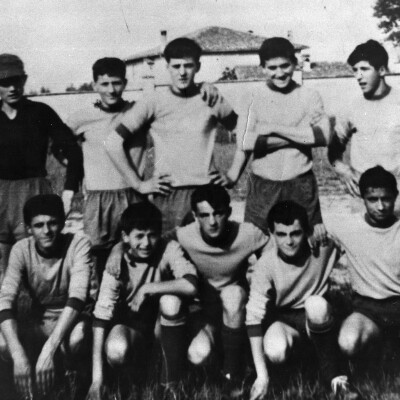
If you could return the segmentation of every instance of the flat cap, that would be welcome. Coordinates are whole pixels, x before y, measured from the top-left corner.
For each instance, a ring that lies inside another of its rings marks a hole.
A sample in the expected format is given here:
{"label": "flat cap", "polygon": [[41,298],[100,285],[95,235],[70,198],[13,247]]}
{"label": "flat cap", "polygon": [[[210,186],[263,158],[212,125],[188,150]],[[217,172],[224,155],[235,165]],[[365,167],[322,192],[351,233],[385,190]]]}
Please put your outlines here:
{"label": "flat cap", "polygon": [[25,74],[24,65],[22,61],[18,56],[11,54],[4,53],[0,55],[0,80],[5,79],[12,77],[19,76],[24,76]]}

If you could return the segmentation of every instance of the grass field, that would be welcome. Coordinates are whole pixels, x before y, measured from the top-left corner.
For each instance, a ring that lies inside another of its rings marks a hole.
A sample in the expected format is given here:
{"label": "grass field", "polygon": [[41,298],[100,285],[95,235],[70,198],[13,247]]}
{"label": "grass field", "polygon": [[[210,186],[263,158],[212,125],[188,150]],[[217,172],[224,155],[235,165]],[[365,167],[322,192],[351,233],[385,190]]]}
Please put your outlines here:
{"label": "grass field", "polygon": [[[364,395],[364,399],[375,400],[391,400],[400,399],[400,357],[397,352],[400,347],[400,340],[396,337],[391,340],[389,344],[385,345],[385,350],[382,354],[384,361],[375,365],[373,370],[366,370],[364,365],[354,373],[355,384]],[[329,398],[329,393],[316,378],[318,371],[315,358],[308,356],[304,364],[294,363],[287,368],[281,368],[273,374],[270,390],[267,398],[273,400],[320,400]],[[213,375],[202,369],[190,369],[189,379],[184,384],[184,394],[182,398],[195,400],[199,399],[214,400],[221,399],[222,394],[218,383],[213,379]],[[317,177],[321,197],[344,197],[344,188],[335,175],[326,159],[326,150],[317,148],[314,152],[314,170]],[[346,268],[341,264],[334,270],[332,286],[334,294],[345,305],[348,298]],[[235,148],[235,144],[223,144],[217,143],[215,154],[216,163],[219,168],[224,171],[229,167]],[[59,167],[56,161],[50,160],[48,165],[49,175],[55,190],[60,193],[62,189],[63,168]],[[231,192],[232,198],[237,201],[244,201],[246,194],[247,168],[239,183]],[[158,389],[158,383],[155,381],[145,386],[141,398],[145,400],[160,399]],[[160,366],[158,361],[160,357],[156,354],[153,358],[153,364],[150,369],[151,376],[155,375],[154,371],[158,371]],[[249,368],[245,388],[247,392],[250,388],[249,384],[254,378],[254,372]],[[74,208],[77,212],[81,211],[82,203],[82,197],[77,195]],[[106,397],[107,400],[118,399],[117,392],[112,390]],[[64,399],[66,390],[62,390],[54,395],[54,398]],[[249,397],[245,394],[244,399]]]}

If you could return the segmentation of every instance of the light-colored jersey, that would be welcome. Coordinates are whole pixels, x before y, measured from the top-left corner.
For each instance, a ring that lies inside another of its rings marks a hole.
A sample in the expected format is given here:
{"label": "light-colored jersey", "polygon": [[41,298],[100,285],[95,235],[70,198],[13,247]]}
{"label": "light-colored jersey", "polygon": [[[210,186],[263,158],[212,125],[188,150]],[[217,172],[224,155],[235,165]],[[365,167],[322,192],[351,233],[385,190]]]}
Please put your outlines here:
{"label": "light-colored jersey", "polygon": [[[118,126],[122,118],[124,112],[130,109],[134,105],[128,102],[126,106],[122,111],[112,112],[106,111],[93,105],[81,109],[69,117],[66,122],[74,134],[82,138],[82,146],[84,161],[85,185],[88,190],[115,190],[128,188],[129,184],[125,180],[107,154],[104,143],[110,132]],[[133,163],[137,170],[139,176],[143,175],[145,164],[145,160],[146,140],[145,135],[137,135],[134,142],[130,143],[129,149],[129,153]]]}
{"label": "light-colored jersey", "polygon": [[369,100],[360,95],[356,98],[337,116],[335,128],[336,134],[342,143],[346,144],[351,138],[350,161],[352,167],[359,172],[362,173],[366,170],[375,166],[380,165],[394,175],[400,182],[400,90],[396,88],[392,87],[387,95],[382,98]]}
{"label": "light-colored jersey", "polygon": [[44,257],[37,251],[33,237],[28,237],[17,242],[12,248],[7,269],[0,292],[0,311],[12,310],[17,301],[21,285],[25,286],[32,298],[33,308],[37,307],[45,309],[52,308],[62,308],[68,305],[74,308],[77,303],[85,303],[93,283],[92,279],[94,275],[92,273],[93,265],[90,254],[91,250],[89,239],[83,235],[62,234],[61,240],[66,249],[65,257],[49,258]]}
{"label": "light-colored jersey", "polygon": [[258,260],[251,275],[251,283],[249,299],[246,308],[246,325],[259,327],[267,314],[269,307],[292,309],[302,309],[307,298],[313,295],[324,295],[328,290],[328,278],[338,258],[339,252],[333,241],[330,241],[327,246],[320,246],[316,254],[311,254],[302,261],[295,265],[285,262],[278,254],[278,248],[275,240],[272,236],[263,255],[259,260]]}
{"label": "light-colored jersey", "polygon": [[201,235],[199,224],[195,222],[177,230],[177,237],[179,242],[188,254],[198,270],[199,278],[205,285],[209,285],[218,290],[219,290],[231,284],[242,282],[245,278],[248,266],[248,260],[251,255],[260,250],[262,250],[268,241],[268,237],[261,230],[250,223],[238,223],[230,220],[229,225],[229,236],[223,246],[212,246],[205,242]]}
{"label": "light-colored jersey", "polygon": [[[263,134],[261,123],[265,123],[295,127],[305,126],[310,127],[311,115],[317,112],[324,114],[323,103],[319,93],[314,90],[297,85],[290,93],[283,93],[270,89],[266,84],[254,94],[250,105],[245,130],[242,123],[239,131],[238,144],[244,150],[253,150],[255,142],[258,136]],[[310,147],[300,151],[299,147],[294,146],[279,149],[253,161],[251,167],[254,174],[262,178],[277,181],[281,181],[293,179],[309,171],[312,167],[312,156]]]}
{"label": "light-colored jersey", "polygon": [[170,90],[161,93],[157,92],[145,96],[122,118],[121,125],[116,131],[125,138],[131,134],[135,136],[150,127],[150,133],[154,142],[155,154],[155,174],[161,175],[169,174],[172,181],[172,186],[177,187],[209,184],[210,180],[210,172],[214,169],[213,156],[217,125],[221,123],[228,129],[233,129],[236,123],[236,116],[231,107],[224,98],[220,97],[213,107],[208,106],[202,99],[199,91],[188,97],[175,94]]}
{"label": "light-colored jersey", "polygon": [[153,258],[152,262],[136,262],[131,259],[122,242],[117,244],[113,249],[107,262],[94,312],[95,318],[106,321],[111,320],[115,314],[117,305],[120,303],[129,309],[137,300],[137,296],[140,289],[146,283],[177,279],[189,276],[196,278],[196,270],[192,263],[185,257],[182,249],[176,241],[170,241],[168,245],[162,244],[159,248],[158,255]]}
{"label": "light-colored jersey", "polygon": [[376,299],[383,299],[394,296],[400,296],[400,220],[388,228],[378,228],[370,226],[365,220],[364,216],[360,214],[351,214],[332,217],[326,216],[324,222],[329,234],[346,253],[349,261],[349,272],[351,285],[354,291],[360,295]]}

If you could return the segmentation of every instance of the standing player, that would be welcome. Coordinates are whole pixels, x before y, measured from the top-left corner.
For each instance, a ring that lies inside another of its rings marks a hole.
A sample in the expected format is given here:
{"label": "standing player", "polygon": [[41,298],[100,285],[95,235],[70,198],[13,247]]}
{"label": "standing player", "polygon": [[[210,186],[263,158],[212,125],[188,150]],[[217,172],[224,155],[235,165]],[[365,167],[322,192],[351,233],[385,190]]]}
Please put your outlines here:
{"label": "standing player", "polygon": [[[64,226],[65,218],[62,199],[55,195],[37,195],[28,200],[23,209],[24,219],[29,232],[32,236],[18,241],[12,248],[8,266],[0,292],[0,326],[7,346],[1,348],[2,358],[12,361],[15,387],[23,399],[30,399],[43,396],[49,393],[56,377],[56,370],[61,367],[59,356],[67,363],[79,362],[88,347],[89,329],[88,320],[81,318],[81,313],[88,299],[88,294],[91,288],[91,277],[92,265],[89,239],[83,236],[61,233]],[[22,284],[32,298],[32,307],[27,314],[31,317],[28,321],[17,320],[15,312]],[[24,322],[25,329],[20,328]]]}
{"label": "standing player", "polygon": [[271,237],[266,250],[255,266],[251,276],[251,285],[246,320],[257,376],[251,391],[251,400],[262,399],[268,393],[269,375],[264,353],[271,364],[281,364],[287,362],[295,349],[301,345],[301,341],[308,338],[314,346],[320,363],[320,369],[325,382],[331,385],[334,394],[341,398],[352,399],[358,398],[357,394],[350,389],[347,376],[340,368],[340,352],[337,342],[337,332],[331,306],[327,300],[328,280],[331,271],[338,258],[338,252],[333,242],[329,240],[327,246],[321,246],[317,254],[312,254],[306,237],[310,229],[306,211],[302,206],[290,201],[284,201],[273,206],[268,217],[268,224]]}
{"label": "standing player", "polygon": [[[177,237],[179,242],[188,254],[195,265],[199,276],[199,297],[202,311],[192,316],[200,327],[197,331],[188,349],[188,359],[196,365],[203,364],[215,350],[221,351],[223,358],[223,374],[228,382],[228,387],[234,390],[241,385],[244,371],[244,347],[246,336],[244,321],[248,286],[246,278],[249,257],[255,253],[259,255],[269,239],[260,230],[250,223],[238,223],[229,219],[231,212],[229,193],[223,188],[215,185],[206,185],[195,189],[190,200],[195,222],[177,229]],[[162,326],[162,339],[163,349],[171,345]],[[171,328],[169,334],[173,335]],[[218,348],[222,343],[222,349]]]}
{"label": "standing player", "polygon": [[30,101],[24,97],[24,88],[27,78],[23,63],[19,57],[9,54],[0,54],[0,190],[1,194],[0,205],[0,282],[7,266],[8,257],[12,244],[16,241],[26,236],[22,212],[23,206],[28,199],[34,195],[51,192],[50,184],[46,179],[46,162],[49,140],[53,141],[51,149],[57,159],[68,159],[65,187],[62,197],[66,205],[66,211],[73,195],[79,188],[79,183],[82,175],[81,166],[82,158],[81,151],[68,128],[64,125],[56,113],[48,106],[42,103]]}
{"label": "standing player", "polygon": [[[111,248],[119,241],[119,229],[118,225],[122,212],[130,204],[143,200],[145,194],[158,192],[158,185],[165,181],[156,176],[148,181],[143,182],[135,191],[111,161],[104,147],[104,143],[110,131],[116,128],[121,122],[122,117],[126,111],[130,110],[134,104],[124,100],[122,96],[127,83],[125,62],[117,58],[103,58],[96,61],[93,65],[93,88],[99,94],[99,99],[95,103],[82,108],[68,118],[67,124],[80,139],[82,143],[85,179],[87,193],[84,210],[84,230],[91,240],[97,270],[100,277]],[[135,135],[126,144],[126,151],[131,161],[131,166],[128,171],[134,168],[139,177],[143,178],[145,162],[146,136],[141,135]],[[216,95],[210,87],[205,85],[201,94],[206,101],[213,101]]]}
{"label": "standing player", "polygon": [[264,41],[259,51],[260,62],[266,75],[266,85],[254,94],[249,112],[246,116],[246,127],[240,130],[239,145],[231,168],[227,177],[233,182],[237,181],[251,152],[254,156],[251,166],[252,173],[249,179],[249,189],[245,210],[245,220],[253,223],[262,230],[267,231],[267,215],[274,204],[283,200],[292,200],[302,205],[307,211],[311,225],[319,234],[324,232],[321,214],[316,180],[312,170],[312,146],[326,146],[329,140],[330,132],[329,120],[324,111],[322,100],[318,92],[299,85],[292,79],[297,63],[294,47],[287,39],[276,37]]}
{"label": "standing player", "polygon": [[131,187],[138,190],[145,184],[134,170],[130,167],[123,150],[123,145],[130,137],[143,135],[149,127],[154,144],[155,152],[155,176],[159,178],[153,189],[155,193],[154,202],[163,213],[163,232],[165,233],[180,225],[184,217],[190,210],[190,196],[195,187],[212,182],[216,184],[227,184],[227,179],[213,167],[213,153],[217,123],[222,123],[229,131],[235,127],[237,116],[224,98],[220,97],[213,106],[207,105],[202,99],[199,88],[194,81],[200,66],[201,49],[197,43],[188,38],[179,38],[172,41],[165,47],[164,54],[171,80],[171,87],[166,92],[156,92],[144,97],[125,115],[120,124],[109,136],[106,143],[107,150],[112,160]]}
{"label": "standing player", "polygon": [[[93,104],[82,108],[68,118],[67,124],[80,139],[82,143],[85,184],[87,191],[84,209],[84,230],[91,240],[93,253],[95,257],[97,273],[101,276],[105,263],[112,248],[119,240],[118,224],[122,213],[128,205],[145,199],[140,193],[132,189],[110,160],[104,148],[104,143],[110,130],[114,129],[120,123],[123,113],[132,107],[133,103],[126,102],[122,97],[127,82],[125,77],[126,69],[125,63],[117,58],[103,58],[96,61],[93,65],[93,88],[99,94],[99,99]],[[137,137],[136,143],[130,142],[129,147],[129,154],[132,158],[132,165],[136,166],[138,175],[142,176],[143,171],[146,145],[145,138]]]}
{"label": "standing player", "polygon": [[[138,355],[152,336],[158,312],[159,299],[162,295],[161,319],[168,324],[171,297],[173,302],[174,296],[183,297],[190,297],[195,295],[197,291],[196,269],[184,256],[182,249],[176,241],[172,241],[167,244],[161,240],[161,213],[153,204],[143,202],[131,205],[124,211],[121,218],[122,242],[114,247],[107,263],[94,312],[93,377],[92,383],[88,397],[93,400],[101,399],[102,387],[104,383],[103,353],[111,367],[124,367],[131,365],[137,373],[142,367]],[[177,355],[168,351],[164,353],[164,371],[163,383],[169,384],[175,381],[174,376],[181,373],[175,360]]]}
{"label": "standing player", "polygon": [[[387,84],[385,78],[388,71],[388,55],[384,47],[374,40],[370,40],[357,46],[349,56],[347,62],[352,68],[356,79],[362,92],[350,102],[337,117],[335,128],[336,133],[329,149],[329,158],[335,170],[344,182],[351,195],[359,199],[360,193],[358,186],[358,181],[361,174],[369,168],[379,164],[393,174],[398,182],[400,181],[400,90]],[[350,162],[348,165],[343,159],[343,155],[351,138]],[[361,200],[353,203],[356,211],[361,211],[364,204]],[[396,204],[396,212],[400,211],[400,204]]]}
{"label": "standing player", "polygon": [[361,175],[359,183],[360,193],[365,205],[366,214],[351,215],[333,219],[326,218],[328,232],[346,253],[349,261],[350,283],[354,292],[353,297],[353,313],[343,322],[339,336],[339,344],[344,353],[350,357],[361,355],[372,355],[368,353],[383,335],[393,329],[398,333],[400,326],[400,278],[399,274],[400,256],[400,221],[394,216],[394,207],[398,191],[395,176],[379,166],[367,170]]}

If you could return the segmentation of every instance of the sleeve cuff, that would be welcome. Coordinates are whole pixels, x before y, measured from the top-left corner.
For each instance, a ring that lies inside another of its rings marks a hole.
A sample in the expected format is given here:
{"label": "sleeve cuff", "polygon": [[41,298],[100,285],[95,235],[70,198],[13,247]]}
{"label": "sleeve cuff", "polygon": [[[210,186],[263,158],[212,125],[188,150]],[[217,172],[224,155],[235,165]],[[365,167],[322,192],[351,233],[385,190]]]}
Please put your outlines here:
{"label": "sleeve cuff", "polygon": [[10,309],[6,309],[1,311],[0,312],[0,324],[4,321],[10,319],[15,319],[15,316],[12,310]]}
{"label": "sleeve cuff", "polygon": [[221,124],[227,129],[229,130],[233,130],[236,126],[237,124],[238,116],[233,110],[230,114],[221,120]]}
{"label": "sleeve cuff", "polygon": [[93,319],[93,323],[92,324],[93,328],[99,327],[100,328],[106,328],[108,326],[109,322],[108,320],[99,319],[94,317]]}
{"label": "sleeve cuff", "polygon": [[322,130],[319,126],[313,126],[311,127],[313,132],[315,144],[316,147],[321,146],[326,146],[327,144],[325,137]]}
{"label": "sleeve cuff", "polygon": [[115,130],[122,138],[123,140],[127,140],[131,137],[132,137],[131,133],[123,124],[119,124]]}
{"label": "sleeve cuff", "polygon": [[191,274],[186,274],[181,278],[185,279],[191,283],[196,289],[196,292],[198,289],[198,279],[195,275]]}
{"label": "sleeve cuff", "polygon": [[68,298],[66,305],[67,306],[72,308],[79,312],[81,312],[83,309],[85,305],[85,303],[81,300],[77,298],[71,297],[72,298]]}
{"label": "sleeve cuff", "polygon": [[248,336],[251,337],[262,337],[263,335],[262,325],[260,324],[256,325],[248,325],[247,328]]}

